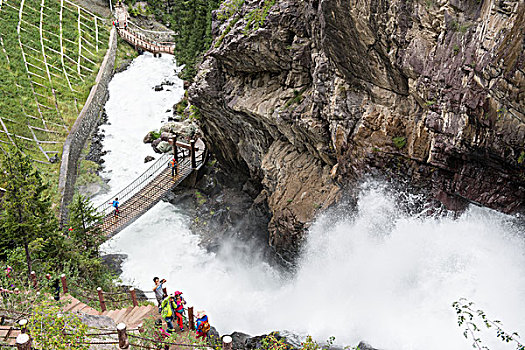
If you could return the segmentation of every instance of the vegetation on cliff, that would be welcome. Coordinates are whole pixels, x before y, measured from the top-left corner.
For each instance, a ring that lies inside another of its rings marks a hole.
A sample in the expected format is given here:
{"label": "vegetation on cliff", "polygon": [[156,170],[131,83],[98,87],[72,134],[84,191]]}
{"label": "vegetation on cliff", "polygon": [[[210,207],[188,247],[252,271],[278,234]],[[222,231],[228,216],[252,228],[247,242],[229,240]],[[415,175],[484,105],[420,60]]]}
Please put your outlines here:
{"label": "vegetation on cliff", "polygon": [[185,67],[181,75],[181,79],[190,79],[196,74],[197,70],[196,66],[202,59],[203,53],[209,48],[212,41],[211,25],[212,21],[212,11],[220,5],[220,0],[173,0],[169,1],[161,0],[147,0],[148,4],[153,8],[153,12],[156,18],[164,23],[168,23],[177,33],[174,38],[176,45],[175,56],[179,65],[184,63]]}
{"label": "vegetation on cliff", "polygon": [[23,155],[20,150],[13,147],[4,156],[2,162],[3,171],[0,175],[0,186],[6,189],[0,204],[0,262],[12,267],[21,281],[28,281],[31,270],[42,276],[49,273],[55,276],[66,272],[69,278],[86,287],[96,288],[100,286],[109,290],[113,288],[112,283],[114,276],[103,267],[98,255],[98,245],[105,239],[96,225],[99,218],[84,197],[77,197],[70,208],[70,226],[64,231],[60,230],[54,214],[49,196],[49,186],[27,155]]}

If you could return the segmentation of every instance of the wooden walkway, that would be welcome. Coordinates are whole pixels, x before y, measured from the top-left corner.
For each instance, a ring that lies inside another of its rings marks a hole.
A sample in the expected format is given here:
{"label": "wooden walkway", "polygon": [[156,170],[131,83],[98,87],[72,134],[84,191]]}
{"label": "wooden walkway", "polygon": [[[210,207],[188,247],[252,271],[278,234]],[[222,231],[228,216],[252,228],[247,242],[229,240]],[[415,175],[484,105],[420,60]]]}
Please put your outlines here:
{"label": "wooden walkway", "polygon": [[[105,214],[103,222],[101,225],[103,232],[110,237],[114,235],[132,223],[155,205],[169,192],[178,185],[194,171],[198,170],[202,166],[205,159],[205,145],[200,139],[195,142],[194,162],[192,167],[191,145],[177,142],[178,147],[189,150],[182,159],[183,153],[179,152],[179,159],[178,174],[172,178],[171,173],[171,169],[167,166],[174,155],[164,154],[145,172],[129,185],[111,198],[98,208],[98,211]],[[119,215],[115,216],[114,210],[111,204],[114,198],[118,198],[120,203],[119,210]]]}
{"label": "wooden walkway", "polygon": [[160,42],[149,38],[138,30],[133,30],[129,28],[128,24],[130,24],[128,11],[122,6],[117,6],[115,9],[115,25],[118,33],[121,38],[136,48],[136,50],[141,49],[152,53],[156,55],[161,53],[174,54],[175,46],[174,42]]}
{"label": "wooden walkway", "polygon": [[[61,308],[65,312],[72,312],[98,316],[108,316],[117,324],[121,322],[125,323],[129,330],[134,329],[141,324],[148,318],[159,318],[158,307],[154,305],[135,306],[101,312],[87,305],[69,294],[61,295],[60,299],[65,305]],[[18,325],[13,325],[9,326],[0,326],[0,348],[4,348],[1,344],[5,344],[10,348],[14,348],[15,346],[17,336],[21,333]],[[110,348],[117,348],[114,346]]]}

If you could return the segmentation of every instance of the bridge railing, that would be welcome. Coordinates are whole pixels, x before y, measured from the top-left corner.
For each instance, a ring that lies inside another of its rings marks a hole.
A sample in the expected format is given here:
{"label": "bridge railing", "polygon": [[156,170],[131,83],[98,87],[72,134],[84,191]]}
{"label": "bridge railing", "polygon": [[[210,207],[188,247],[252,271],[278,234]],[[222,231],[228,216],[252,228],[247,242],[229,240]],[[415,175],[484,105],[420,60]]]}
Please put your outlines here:
{"label": "bridge railing", "polygon": [[149,168],[131,183],[119,192],[113,195],[104,203],[97,207],[97,211],[106,215],[112,213],[113,209],[112,202],[114,198],[118,198],[119,202],[124,202],[140,191],[143,188],[160,173],[167,167],[168,161],[174,156],[171,154],[165,153]]}

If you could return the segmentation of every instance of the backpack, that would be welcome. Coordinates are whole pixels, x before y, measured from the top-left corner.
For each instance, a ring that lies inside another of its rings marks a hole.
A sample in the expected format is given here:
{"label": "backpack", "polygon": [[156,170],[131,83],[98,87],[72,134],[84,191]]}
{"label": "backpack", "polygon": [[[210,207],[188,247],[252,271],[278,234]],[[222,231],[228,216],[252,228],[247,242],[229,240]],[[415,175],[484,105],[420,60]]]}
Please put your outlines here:
{"label": "backpack", "polygon": [[210,329],[211,327],[209,323],[207,322],[209,321],[205,321],[202,323],[201,330],[203,333],[207,333]]}

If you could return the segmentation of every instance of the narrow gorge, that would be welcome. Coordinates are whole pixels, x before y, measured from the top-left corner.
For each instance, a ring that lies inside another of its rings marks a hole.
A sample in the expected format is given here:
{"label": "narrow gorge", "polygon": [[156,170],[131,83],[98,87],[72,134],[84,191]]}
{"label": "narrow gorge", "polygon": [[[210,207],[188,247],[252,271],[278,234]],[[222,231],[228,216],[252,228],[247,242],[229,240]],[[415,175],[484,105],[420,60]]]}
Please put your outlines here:
{"label": "narrow gorge", "polygon": [[473,203],[507,213],[525,213],[525,110],[524,49],[525,3],[518,1],[458,1],[452,0],[400,1],[271,1],[227,2],[214,13],[213,32],[215,39],[189,91],[190,102],[199,109],[201,126],[209,146],[226,168],[257,184],[255,203],[267,202],[271,219],[268,224],[270,245],[286,260],[293,261],[306,230],[315,216],[338,201],[343,193],[351,193],[368,176],[404,183],[414,192],[425,194],[429,206],[461,211]]}

